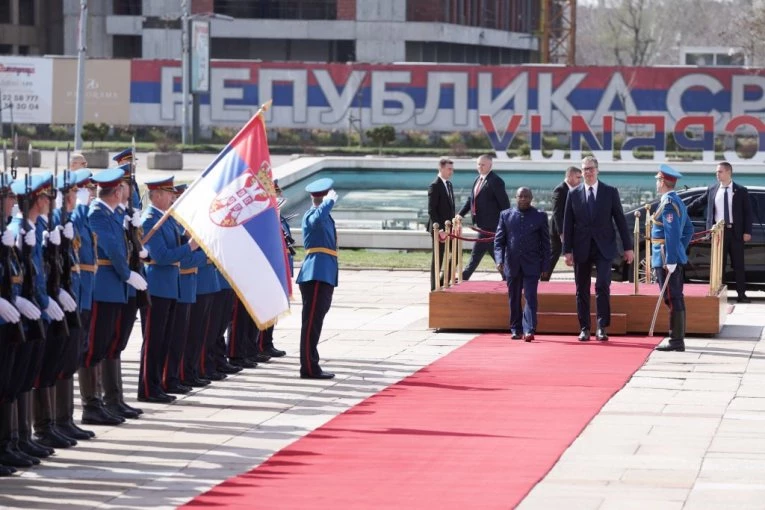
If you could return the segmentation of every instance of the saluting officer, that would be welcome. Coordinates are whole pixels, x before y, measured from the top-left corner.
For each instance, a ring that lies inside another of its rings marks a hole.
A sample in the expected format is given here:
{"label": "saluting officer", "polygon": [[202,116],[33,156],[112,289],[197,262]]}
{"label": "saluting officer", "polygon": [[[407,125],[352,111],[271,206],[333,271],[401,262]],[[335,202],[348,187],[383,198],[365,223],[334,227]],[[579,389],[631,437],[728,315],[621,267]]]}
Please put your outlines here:
{"label": "saluting officer", "polygon": [[[165,392],[162,386],[162,375],[173,330],[173,319],[180,286],[179,272],[181,260],[191,255],[199,247],[193,239],[183,244],[174,221],[168,220],[161,224],[148,241],[146,247],[150,257],[146,269],[149,293],[152,297],[150,306],[147,310],[139,373],[138,390],[138,399],[145,402],[166,403],[173,402],[177,398]],[[174,200],[175,190],[172,176],[146,181],[151,204],[145,211],[143,221],[143,230],[148,233],[159,222]]]}
{"label": "saluting officer", "polygon": [[665,281],[669,279],[663,298],[670,311],[669,336],[655,349],[661,351],[685,351],[684,341],[686,326],[686,315],[683,291],[684,281],[684,272],[683,267],[688,261],[686,251],[690,243],[694,230],[684,204],[675,191],[677,180],[683,176],[670,166],[662,163],[656,176],[656,191],[662,196],[656,211],[653,215],[651,232],[652,248],[651,264],[654,269],[660,289],[664,286]]}
{"label": "saluting officer", "polygon": [[305,258],[297,278],[303,302],[300,348],[301,378],[314,379],[332,379],[336,374],[323,371],[319,365],[320,358],[317,348],[325,316],[331,305],[333,293],[338,281],[337,241],[335,223],[330,213],[337,200],[337,193],[332,189],[333,179],[323,178],[310,183],[305,189],[311,195],[313,207],[305,213],[302,222],[303,243],[305,250]]}
{"label": "saluting officer", "polygon": [[[91,334],[89,341],[89,348],[85,358],[85,368],[97,367],[106,358],[109,347],[119,341],[121,312],[128,299],[128,286],[144,291],[148,287],[145,279],[128,267],[128,253],[121,216],[116,212],[127,190],[123,178],[124,172],[120,169],[107,169],[91,177],[100,189],[90,208],[88,219],[96,241],[97,265],[93,298]],[[98,391],[97,380],[93,377],[98,372],[94,370],[85,372],[89,377],[80,379],[81,391],[83,398],[83,423],[103,423],[114,424],[124,422],[124,417],[130,409],[121,401],[110,402],[110,409],[106,411]]]}

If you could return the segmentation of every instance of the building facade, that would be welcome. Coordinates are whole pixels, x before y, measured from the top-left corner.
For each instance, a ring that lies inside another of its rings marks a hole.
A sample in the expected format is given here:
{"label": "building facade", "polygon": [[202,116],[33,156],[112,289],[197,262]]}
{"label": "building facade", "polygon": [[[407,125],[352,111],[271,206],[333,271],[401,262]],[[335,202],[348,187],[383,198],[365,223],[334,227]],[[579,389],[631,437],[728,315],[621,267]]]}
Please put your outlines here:
{"label": "building facade", "polygon": [[[191,16],[198,17],[211,13],[234,19],[211,19],[211,57],[218,59],[324,62],[425,62],[491,64],[511,64],[536,62],[538,48],[539,2],[535,0],[162,0],[89,0],[88,55],[95,58],[179,59],[181,54],[181,15],[183,3],[187,5]],[[50,0],[50,4],[60,3],[64,55],[76,55],[80,0]],[[22,0],[0,0],[0,5],[26,3]]]}

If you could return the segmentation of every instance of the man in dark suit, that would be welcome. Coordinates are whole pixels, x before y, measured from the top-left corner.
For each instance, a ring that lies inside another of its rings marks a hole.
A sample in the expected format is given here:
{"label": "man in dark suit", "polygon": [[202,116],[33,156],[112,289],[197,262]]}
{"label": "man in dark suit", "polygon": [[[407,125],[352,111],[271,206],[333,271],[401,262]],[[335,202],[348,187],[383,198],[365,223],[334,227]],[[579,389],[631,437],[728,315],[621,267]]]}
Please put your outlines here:
{"label": "man in dark suit", "polygon": [[582,173],[581,169],[575,166],[570,166],[566,171],[564,181],[554,188],[552,195],[552,217],[550,222],[552,254],[550,260],[550,269],[546,276],[542,278],[542,281],[549,281],[562,252],[563,224],[566,200],[569,191],[579,185],[582,181]]}
{"label": "man in dark suit", "polygon": [[725,270],[729,255],[735,275],[735,282],[738,298],[737,303],[751,303],[750,299],[745,296],[746,285],[744,255],[744,243],[751,241],[752,223],[752,210],[747,188],[732,182],[732,165],[727,162],[720,162],[716,168],[716,176],[718,183],[709,187],[706,193],[689,204],[688,209],[695,214],[708,205],[706,227],[709,231],[717,221],[724,221],[725,225],[723,240],[723,275],[727,274]]}
{"label": "man in dark suit", "polygon": [[576,290],[577,313],[580,326],[579,341],[586,341],[590,340],[590,290],[592,265],[596,267],[597,340],[603,341],[608,340],[607,328],[610,324],[610,299],[611,263],[616,253],[616,235],[613,228],[615,223],[624,247],[624,257],[627,263],[632,263],[634,256],[632,238],[627,228],[618,190],[598,180],[598,161],[592,156],[586,156],[581,163],[585,182],[568,193],[564,217],[563,251],[566,264],[574,267]]}
{"label": "man in dark suit", "polygon": [[[462,274],[462,280],[468,280],[479,264],[485,253],[489,252],[494,255],[492,242],[481,241],[491,239],[496,231],[501,211],[510,208],[510,204],[503,180],[492,171],[492,158],[488,155],[482,155],[477,160],[477,168],[479,175],[474,182],[469,196],[459,213],[459,217],[464,217],[469,210],[471,212],[474,226],[479,229],[478,236],[479,240],[474,243],[470,259]],[[495,259],[495,263],[500,262]]]}
{"label": "man in dark suit", "polygon": [[[497,268],[507,281],[509,298],[511,339],[521,339],[521,331],[525,342],[533,341],[537,322],[537,290],[539,278],[547,276],[549,270],[550,242],[547,215],[531,206],[532,194],[530,188],[520,187],[516,194],[516,207],[502,211],[496,233],[494,247],[494,257],[497,262]],[[527,303],[521,313],[521,301],[522,291]]]}
{"label": "man in dark suit", "polygon": [[[442,157],[439,162],[439,168],[438,175],[428,188],[428,209],[429,219],[427,227],[428,232],[432,234],[433,228],[433,224],[436,223],[443,229],[446,221],[452,221],[455,216],[454,194],[452,184],[450,180],[454,172],[453,163],[449,158]],[[431,290],[435,290],[435,252],[432,257],[431,268]],[[439,250],[440,262],[440,266],[443,271],[444,257],[444,243],[441,241]]]}

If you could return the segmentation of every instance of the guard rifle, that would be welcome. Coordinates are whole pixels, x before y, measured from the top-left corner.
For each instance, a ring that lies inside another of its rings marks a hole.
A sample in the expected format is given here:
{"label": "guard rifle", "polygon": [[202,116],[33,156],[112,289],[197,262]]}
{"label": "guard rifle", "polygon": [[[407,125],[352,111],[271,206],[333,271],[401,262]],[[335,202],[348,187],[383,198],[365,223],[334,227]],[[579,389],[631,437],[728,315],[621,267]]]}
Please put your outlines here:
{"label": "guard rifle", "polygon": [[[21,295],[39,308],[41,308],[36,298],[35,283],[37,276],[37,270],[33,258],[33,247],[28,245],[22,240],[22,263],[23,277]],[[35,230],[35,225],[30,225],[28,217],[32,190],[31,186],[32,158],[32,148],[30,143],[29,152],[29,164],[28,173],[24,176],[25,180],[25,191],[23,199],[18,201],[22,215],[22,229],[19,233],[20,236],[22,231]],[[29,321],[26,335],[28,340],[44,340],[46,337],[46,330],[42,318],[35,321]],[[17,139],[14,142],[16,149],[18,144]],[[12,159],[12,165],[17,163]]]}
{"label": "guard rifle", "polygon": [[[62,235],[61,242],[61,246],[62,268],[60,280],[60,286],[75,299],[75,295],[72,285],[72,270],[73,266],[78,265],[79,261],[77,250],[70,239]],[[65,312],[67,322],[70,330],[81,328],[81,321],[79,313],[76,310],[72,312]],[[67,198],[66,194],[62,192],[62,204],[60,210],[60,223],[64,228],[70,220],[70,217],[66,202]],[[69,153],[67,147],[67,167],[63,170],[64,184],[64,189],[73,185],[73,177],[71,172],[68,167],[69,159]],[[56,151],[55,164],[56,170],[58,164]]]}
{"label": "guard rifle", "polygon": [[[0,296],[10,302],[13,302],[13,289],[14,277],[20,278],[20,270],[15,255],[14,248],[0,244]],[[10,190],[10,185],[11,179],[8,178],[7,167],[7,153],[5,140],[3,143],[3,172],[0,176],[0,236],[8,229],[7,218],[5,211],[5,201],[12,196]],[[4,333],[10,335],[11,342],[22,342],[26,341],[23,321],[19,320],[14,328],[6,328]],[[12,166],[11,173],[11,178],[15,177],[15,170]]]}
{"label": "guard rifle", "polygon": [[[61,245],[55,245],[49,240],[45,249],[45,254],[47,270],[47,287],[48,295],[57,300],[61,287],[61,282],[64,265],[61,254]],[[58,153],[56,148],[54,159],[54,172],[47,218],[47,224],[49,236],[57,228],[54,224],[54,216],[55,202],[58,192],[56,187],[58,178]],[[54,336],[69,336],[68,322],[65,320],[52,322],[51,327],[53,328]]]}
{"label": "guard rifle", "polygon": [[[130,186],[129,195],[127,203],[128,229],[129,253],[129,266],[132,271],[141,274],[142,262],[140,258],[140,253],[143,248],[141,240],[141,235],[138,228],[134,227],[132,223],[132,218],[134,213],[133,200],[133,194],[137,187],[135,176],[135,163],[136,159],[135,140],[133,136],[131,148],[130,177]],[[147,306],[151,306],[151,299],[147,289],[144,291],[137,291],[136,296],[136,303],[139,308]]]}

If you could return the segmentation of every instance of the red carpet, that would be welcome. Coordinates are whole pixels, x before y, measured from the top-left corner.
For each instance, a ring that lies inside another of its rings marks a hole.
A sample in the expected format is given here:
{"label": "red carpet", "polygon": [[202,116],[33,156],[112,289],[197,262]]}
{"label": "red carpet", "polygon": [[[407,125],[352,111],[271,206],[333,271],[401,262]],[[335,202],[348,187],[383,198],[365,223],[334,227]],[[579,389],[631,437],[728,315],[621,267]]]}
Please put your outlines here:
{"label": "red carpet", "polygon": [[[445,292],[488,293],[495,292],[507,294],[507,286],[505,282],[499,280],[495,281],[468,281],[442,290]],[[568,294],[575,295],[576,291],[574,280],[570,281],[561,281],[539,282],[538,287],[538,294]],[[611,295],[632,295],[634,291],[634,284],[626,282],[612,282],[610,288]],[[684,284],[684,296],[707,296],[709,284]],[[658,296],[660,291],[658,284],[640,284],[640,294]],[[593,296],[595,292],[594,282],[590,290]]]}
{"label": "red carpet", "polygon": [[258,468],[227,481],[188,503],[187,507],[294,509],[326,508],[337,509],[507,509],[516,506],[551,467],[597,412],[643,363],[659,339],[619,337],[605,344],[577,342],[573,336],[540,335],[534,343],[511,341],[507,335],[489,334],[480,336],[440,360],[370,398],[276,454]]}

